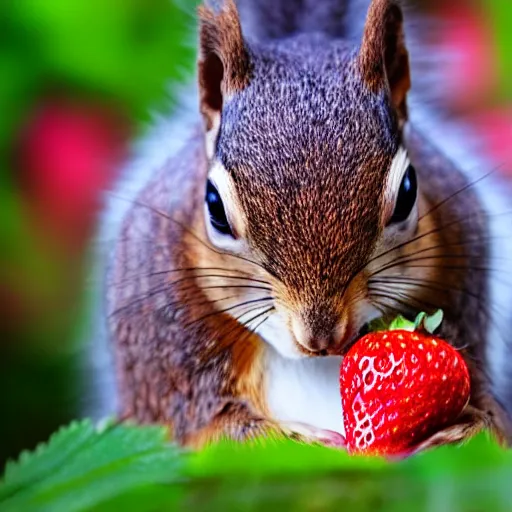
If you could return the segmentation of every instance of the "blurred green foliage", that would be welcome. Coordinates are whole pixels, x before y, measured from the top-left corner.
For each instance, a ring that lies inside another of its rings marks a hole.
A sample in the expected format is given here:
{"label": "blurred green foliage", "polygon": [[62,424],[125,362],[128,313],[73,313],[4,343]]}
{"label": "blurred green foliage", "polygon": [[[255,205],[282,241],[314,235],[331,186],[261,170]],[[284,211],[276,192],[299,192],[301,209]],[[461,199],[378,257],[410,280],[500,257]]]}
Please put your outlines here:
{"label": "blurred green foliage", "polygon": [[480,0],[481,6],[488,15],[494,37],[496,49],[498,71],[500,76],[499,82],[500,86],[499,95],[501,101],[510,101],[512,98],[512,36],[511,32],[512,20],[512,7],[509,0]]}
{"label": "blurred green foliage", "polygon": [[[173,99],[168,86],[189,79],[194,67],[194,0],[179,2],[167,0],[5,0],[0,3],[0,186],[0,306],[6,314],[0,324],[0,412],[9,420],[0,424],[0,466],[6,455],[13,455],[24,446],[30,446],[78,413],[77,362],[77,340],[81,334],[83,307],[79,292],[66,298],[66,288],[80,286],[86,279],[75,274],[84,273],[85,254],[77,257],[84,261],[69,261],[70,257],[48,242],[50,235],[35,228],[27,198],[23,194],[22,183],[31,178],[16,157],[19,139],[25,125],[49,97],[69,97],[80,103],[106,105],[122,116],[129,132],[134,134],[144,128],[152,110],[169,109]],[[15,321],[5,307],[19,304],[30,311],[31,304],[56,305],[25,321]],[[71,276],[77,282],[73,286],[68,282]]]}
{"label": "blurred green foliage", "polygon": [[95,0],[71,2],[67,0],[5,0],[0,7],[0,67],[2,74],[0,85],[0,102],[3,114],[0,126],[0,142],[5,147],[11,141],[17,125],[41,93],[50,87],[63,87],[90,94],[98,94],[106,100],[118,103],[134,119],[140,120],[146,117],[150,107],[161,107],[167,82],[183,79],[191,71],[195,41],[190,29],[194,23],[192,1],[179,3],[166,0]]}
{"label": "blurred green foliage", "polygon": [[18,462],[10,462],[0,486],[0,512],[82,512],[92,510],[98,512],[151,512],[159,510],[215,510],[230,511],[277,510],[318,511],[336,510],[379,511],[431,511],[448,512],[509,511],[512,500],[512,452],[503,451],[482,434],[462,448],[445,447],[399,463],[391,463],[375,458],[353,457],[333,449],[303,445],[288,441],[257,441],[245,445],[223,442],[196,453],[183,452],[167,442],[167,431],[163,428],[108,424],[98,428],[85,421],[73,424],[55,434],[47,445],[42,445],[33,453],[24,453]]}
{"label": "blurred green foliage", "polygon": [[[189,76],[194,63],[193,8],[194,2],[190,1],[181,4],[165,0],[95,0],[71,2],[67,0],[5,0],[0,5],[0,150],[0,189],[1,197],[0,236],[6,250],[0,257],[13,261],[23,259],[23,267],[30,273],[42,257],[40,249],[35,246],[34,233],[29,233],[18,189],[18,174],[24,170],[15,168],[12,158],[20,128],[47,94],[61,94],[83,99],[92,98],[115,107],[125,115],[130,126],[137,127],[149,117],[150,109],[167,108],[172,98],[167,92],[167,84],[178,82]],[[51,263],[47,258],[44,263],[47,269]],[[30,275],[35,278],[39,271]]]}
{"label": "blurred green foliage", "polygon": [[[194,61],[193,0],[179,3],[166,0],[95,0],[71,2],[67,0],[4,0],[0,5],[0,174],[0,238],[3,248],[0,261],[17,261],[35,279],[39,272],[38,259],[44,259],[34,239],[34,233],[30,233],[18,187],[18,176],[22,169],[17,169],[12,159],[20,129],[26,120],[47,94],[64,94],[84,99],[92,97],[105,104],[116,106],[119,111],[124,113],[130,126],[137,128],[149,118],[150,109],[167,108],[172,98],[167,90],[168,84],[179,82],[190,76]],[[52,264],[45,258],[45,269]]]}

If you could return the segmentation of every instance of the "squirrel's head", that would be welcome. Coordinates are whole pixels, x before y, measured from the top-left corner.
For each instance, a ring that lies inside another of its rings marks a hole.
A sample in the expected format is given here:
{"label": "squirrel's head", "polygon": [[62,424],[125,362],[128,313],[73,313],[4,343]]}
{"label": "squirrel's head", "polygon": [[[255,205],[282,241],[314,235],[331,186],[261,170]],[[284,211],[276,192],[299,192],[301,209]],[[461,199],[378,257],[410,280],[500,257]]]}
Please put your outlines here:
{"label": "squirrel's head", "polygon": [[[244,40],[234,0],[225,0],[218,9],[201,6],[199,73],[201,108],[205,124],[209,172],[206,187],[205,222],[210,241],[218,250],[241,257],[226,260],[230,265],[247,263],[243,271],[268,284],[275,312],[257,331],[285,356],[341,353],[367,322],[382,313],[384,301],[372,300],[368,282],[372,270],[387,260],[370,261],[386,249],[414,237],[417,229],[419,197],[416,176],[402,143],[402,128],[407,118],[406,95],[410,86],[408,55],[404,41],[401,10],[393,0],[374,0],[370,7],[361,45],[357,48],[343,42],[311,36],[264,44]],[[255,298],[242,285],[236,300]],[[404,272],[403,265],[390,272]]]}

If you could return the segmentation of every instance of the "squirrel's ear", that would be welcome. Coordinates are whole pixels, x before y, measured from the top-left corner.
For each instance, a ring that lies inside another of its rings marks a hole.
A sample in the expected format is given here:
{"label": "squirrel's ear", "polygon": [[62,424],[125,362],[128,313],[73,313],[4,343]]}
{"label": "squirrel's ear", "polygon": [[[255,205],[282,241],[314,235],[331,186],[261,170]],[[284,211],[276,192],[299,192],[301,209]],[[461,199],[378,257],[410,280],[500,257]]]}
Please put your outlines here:
{"label": "squirrel's ear", "polygon": [[199,7],[200,37],[198,71],[200,98],[200,106],[205,122],[207,131],[211,131],[217,124],[224,101],[231,95],[244,88],[249,83],[250,67],[250,57],[242,35],[241,27],[238,13],[234,0],[222,0],[214,2],[209,0]]}
{"label": "squirrel's ear", "polygon": [[365,25],[363,39],[358,59],[360,71],[365,82],[371,90],[376,92],[384,87],[388,88],[392,102],[402,122],[407,118],[406,96],[411,84],[408,52],[405,45],[403,25],[403,15],[400,7],[395,0],[372,0],[368,13]]}

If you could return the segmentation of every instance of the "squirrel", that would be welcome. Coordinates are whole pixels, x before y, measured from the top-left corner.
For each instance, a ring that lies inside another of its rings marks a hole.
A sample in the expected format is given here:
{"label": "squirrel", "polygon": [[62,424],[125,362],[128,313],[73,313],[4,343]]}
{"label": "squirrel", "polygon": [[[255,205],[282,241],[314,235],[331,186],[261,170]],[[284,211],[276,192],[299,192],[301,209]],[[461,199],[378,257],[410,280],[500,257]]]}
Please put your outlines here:
{"label": "squirrel", "polygon": [[122,181],[113,197],[113,243],[107,258],[103,289],[114,385],[101,386],[105,404],[116,408],[120,417],[168,425],[173,438],[182,446],[197,447],[224,437],[240,441],[261,436],[282,435],[336,447],[343,447],[342,413],[338,382],[341,358],[375,318],[443,309],[445,318],[439,334],[460,349],[471,371],[472,391],[468,412],[424,446],[458,442],[487,427],[506,445],[512,442],[512,347],[508,331],[512,324],[512,291],[506,282],[512,230],[505,214],[510,197],[492,170],[467,156],[472,143],[457,126],[433,113],[414,94],[413,80],[422,83],[422,76],[414,76],[402,6],[395,0],[224,0],[204,2],[199,8],[197,83],[187,114],[161,126],[142,158],[133,164],[131,181]]}

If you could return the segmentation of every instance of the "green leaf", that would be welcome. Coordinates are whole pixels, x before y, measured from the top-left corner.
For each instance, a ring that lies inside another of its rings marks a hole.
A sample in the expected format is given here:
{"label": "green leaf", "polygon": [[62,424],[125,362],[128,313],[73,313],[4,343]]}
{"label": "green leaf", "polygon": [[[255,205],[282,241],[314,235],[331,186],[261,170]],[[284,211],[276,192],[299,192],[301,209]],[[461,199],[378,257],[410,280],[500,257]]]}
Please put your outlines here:
{"label": "green leaf", "polygon": [[[190,456],[186,471],[190,478],[182,498],[180,510],[221,510],[226,511],[287,510],[308,511],[312,510],[407,511],[452,510],[472,512],[479,510],[508,511],[511,497],[509,481],[512,476],[512,453],[502,449],[485,435],[481,435],[462,447],[445,446],[400,462],[390,463],[374,458],[350,457],[342,452],[321,447],[306,446],[290,442],[265,442],[239,445],[225,441]],[[127,510],[121,507],[103,510]],[[158,498],[165,502],[165,497],[159,494]],[[164,507],[153,510],[168,510]]]}
{"label": "green leaf", "polygon": [[181,473],[181,458],[177,449],[168,442],[168,431],[162,427],[138,427],[131,425],[117,425],[109,421],[101,427],[94,426],[89,420],[67,426],[53,436],[47,445],[41,445],[34,453],[24,453],[17,462],[12,462],[7,465],[4,478],[0,485],[0,512],[18,511],[31,512],[61,511],[72,512],[87,510],[105,501],[150,484],[162,484],[175,482]]}
{"label": "green leaf", "polygon": [[414,321],[411,321],[401,315],[399,315],[390,322],[383,318],[378,318],[370,323],[370,331],[382,331],[403,330],[410,331],[421,330],[433,334],[437,328],[438,329],[443,319],[443,311],[438,309],[434,314],[429,316],[424,312],[420,312],[417,316]]}
{"label": "green leaf", "polygon": [[439,328],[443,320],[443,310],[438,310],[432,315],[428,315],[424,313],[419,315],[418,316],[415,323],[417,328],[421,328],[427,332],[432,334]]}
{"label": "green leaf", "polygon": [[93,425],[87,421],[82,423],[73,423],[68,427],[62,429],[51,437],[48,445],[41,444],[34,452],[23,452],[17,462],[12,461],[7,463],[3,481],[0,487],[0,503],[7,498],[51,474],[56,470],[71,456],[85,446],[94,437],[95,431]]}
{"label": "green leaf", "polygon": [[202,478],[235,475],[240,478],[252,475],[295,474],[307,474],[333,471],[342,469],[355,470],[382,470],[390,467],[390,463],[381,458],[349,456],[346,452],[322,446],[313,446],[287,440],[260,439],[256,441],[242,444],[226,440],[210,446],[189,456],[186,472],[189,476]]}
{"label": "green leaf", "polygon": [[483,434],[462,447],[446,446],[398,463],[390,463],[378,458],[351,457],[340,451],[318,446],[309,446],[289,441],[267,440],[244,444],[224,441],[194,453],[177,452],[167,441],[165,428],[107,424],[99,428],[86,421],[72,425],[53,436],[49,443],[8,466],[4,481],[0,486],[0,511],[51,512],[89,511],[94,512],[151,512],[171,510],[221,510],[225,511],[286,510],[339,510],[382,511],[424,511],[441,509],[473,512],[479,510],[508,511],[512,495],[509,483],[512,477],[512,452],[502,449]]}
{"label": "green leaf", "polygon": [[399,330],[414,331],[416,327],[415,323],[411,321],[400,315],[393,320],[389,326],[389,330]]}
{"label": "green leaf", "polygon": [[369,331],[371,332],[384,331],[388,329],[390,322],[386,319],[383,317],[379,317],[369,322],[368,327]]}

